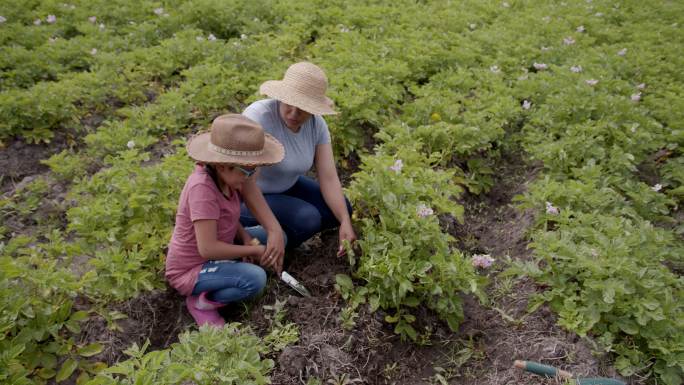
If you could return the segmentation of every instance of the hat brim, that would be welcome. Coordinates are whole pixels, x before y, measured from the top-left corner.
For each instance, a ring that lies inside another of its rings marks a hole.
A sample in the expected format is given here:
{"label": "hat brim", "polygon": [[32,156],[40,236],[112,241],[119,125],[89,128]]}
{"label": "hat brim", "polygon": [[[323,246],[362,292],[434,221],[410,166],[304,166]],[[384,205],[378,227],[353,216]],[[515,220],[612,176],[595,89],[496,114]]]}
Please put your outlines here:
{"label": "hat brim", "polygon": [[217,164],[233,164],[247,166],[266,166],[278,163],[284,158],[284,146],[269,134],[265,133],[265,139],[263,151],[260,155],[228,155],[211,150],[209,146],[210,142],[210,133],[206,132],[194,136],[189,139],[186,148],[190,157],[196,161],[204,163]]}
{"label": "hat brim", "polygon": [[339,113],[331,107],[335,104],[330,98],[326,97],[322,100],[312,98],[289,87],[282,81],[276,80],[270,80],[263,83],[259,89],[260,94],[265,95],[315,115],[333,115]]}

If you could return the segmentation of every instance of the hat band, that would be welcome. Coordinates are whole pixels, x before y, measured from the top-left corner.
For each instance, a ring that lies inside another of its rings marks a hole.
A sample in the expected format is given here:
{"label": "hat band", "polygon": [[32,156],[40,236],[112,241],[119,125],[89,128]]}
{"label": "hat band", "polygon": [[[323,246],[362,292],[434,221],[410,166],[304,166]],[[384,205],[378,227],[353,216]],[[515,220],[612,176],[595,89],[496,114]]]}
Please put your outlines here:
{"label": "hat band", "polygon": [[262,155],[264,151],[263,150],[253,151],[249,151],[233,150],[220,147],[217,146],[212,143],[209,143],[208,146],[210,150],[226,155],[241,156],[255,156]]}

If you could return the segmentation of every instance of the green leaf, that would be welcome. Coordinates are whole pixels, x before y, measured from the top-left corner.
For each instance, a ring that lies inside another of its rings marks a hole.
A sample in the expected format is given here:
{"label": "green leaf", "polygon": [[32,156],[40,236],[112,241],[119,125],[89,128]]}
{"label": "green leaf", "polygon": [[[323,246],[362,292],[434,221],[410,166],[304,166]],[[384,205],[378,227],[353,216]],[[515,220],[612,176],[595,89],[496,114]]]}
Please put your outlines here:
{"label": "green leaf", "polygon": [[100,343],[95,343],[79,348],[77,351],[78,354],[84,357],[90,357],[100,353],[103,349],[103,345]]}
{"label": "green leaf", "polygon": [[78,361],[70,358],[63,363],[61,368],[57,374],[55,380],[56,382],[60,382],[65,380],[71,376],[74,371],[78,366]]}

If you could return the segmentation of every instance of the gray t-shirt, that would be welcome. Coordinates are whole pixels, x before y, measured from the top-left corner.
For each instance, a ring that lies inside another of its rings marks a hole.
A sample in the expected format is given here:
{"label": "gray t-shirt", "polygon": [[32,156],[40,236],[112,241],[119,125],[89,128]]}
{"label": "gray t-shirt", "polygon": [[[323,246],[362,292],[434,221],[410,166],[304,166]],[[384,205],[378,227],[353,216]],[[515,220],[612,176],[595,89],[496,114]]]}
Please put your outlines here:
{"label": "gray t-shirt", "polygon": [[299,176],[306,174],[312,168],[317,144],[330,144],[330,134],[325,120],[320,115],[314,115],[301,126],[299,131],[295,133],[286,126],[279,114],[279,101],[272,99],[265,99],[253,103],[244,110],[243,114],[258,123],[268,132],[284,145],[285,151],[285,158],[279,163],[271,166],[261,167],[257,183],[263,193],[280,193],[286,191],[295,184]]}

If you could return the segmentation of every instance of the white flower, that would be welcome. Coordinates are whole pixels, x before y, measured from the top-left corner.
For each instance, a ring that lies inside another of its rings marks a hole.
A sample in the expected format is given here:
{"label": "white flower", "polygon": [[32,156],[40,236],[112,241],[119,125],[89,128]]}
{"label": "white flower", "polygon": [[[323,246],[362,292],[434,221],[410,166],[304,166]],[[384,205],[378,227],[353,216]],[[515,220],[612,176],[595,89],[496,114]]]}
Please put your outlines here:
{"label": "white flower", "polygon": [[163,16],[164,17],[168,17],[171,16],[167,13],[164,13]]}
{"label": "white flower", "polygon": [[472,256],[471,263],[474,267],[485,268],[486,268],[490,267],[495,260],[488,254],[477,254]]}
{"label": "white flower", "polygon": [[57,38],[55,37],[50,37],[48,40],[49,44],[50,42],[51,44],[56,42]]}
{"label": "white flower", "polygon": [[633,133],[637,133],[636,132],[638,126],[638,123],[634,123],[636,124],[633,124],[631,128],[630,127],[630,131]]}
{"label": "white flower", "polygon": [[588,85],[592,86],[596,85],[599,81],[595,79],[589,79],[585,81]]}
{"label": "white flower", "polygon": [[217,38],[214,36],[216,35],[210,34],[207,39],[210,41],[215,41]]}
{"label": "white flower", "polygon": [[245,34],[241,34],[240,37],[241,40],[244,40],[248,38],[249,37]]}
{"label": "white flower", "polygon": [[135,147],[135,142],[132,140],[131,140],[127,142],[127,148],[132,149]]}
{"label": "white flower", "polygon": [[95,22],[96,24],[97,18],[96,16],[92,16],[88,18],[88,20],[89,22],[94,24]]}
{"label": "white flower", "polygon": [[468,26],[470,30],[472,30],[476,29],[477,25],[474,23],[470,23]]}
{"label": "white flower", "polygon": [[577,27],[576,30],[578,33],[582,33],[585,32],[585,27],[582,25],[581,25]]}
{"label": "white flower", "polygon": [[3,23],[4,23],[8,20],[3,16],[0,16],[0,24]]}
{"label": "white flower", "polygon": [[563,39],[563,43],[566,45],[571,45],[575,44],[575,42],[574,38],[571,37],[567,37]]}
{"label": "white flower", "polygon": [[164,13],[164,9],[162,8],[157,8],[153,10],[154,14],[158,15],[162,15]]}
{"label": "white flower", "polygon": [[645,89],[646,85],[645,83],[641,83],[636,86],[637,88],[637,89],[641,90]]}
{"label": "white flower", "polygon": [[57,19],[55,15],[48,15],[46,19],[47,22],[51,24],[55,23]]}
{"label": "white flower", "polygon": [[551,204],[551,203],[547,201],[545,204],[546,206],[546,213],[550,215],[558,215],[559,213],[559,209]]}
{"label": "white flower", "polygon": [[522,106],[523,109],[528,110],[529,110],[531,106],[531,102],[527,100],[524,100]]}
{"label": "white flower", "polygon": [[653,186],[652,185],[651,189],[656,192],[659,192],[662,188],[663,186],[661,184],[657,184]]}
{"label": "white flower", "polygon": [[528,75],[526,74],[524,74],[518,77],[519,82],[520,81],[526,80],[528,79]]}
{"label": "white flower", "polygon": [[617,52],[617,55],[621,56],[625,56],[627,52],[627,48],[625,48],[621,49],[621,50]]}
{"label": "white flower", "polygon": [[598,12],[594,15],[597,17],[602,17],[603,15],[603,13],[602,12]]}
{"label": "white flower", "polygon": [[570,69],[571,71],[575,73],[579,73],[582,72],[582,68],[579,64],[578,66],[572,66]]}
{"label": "white flower", "polygon": [[542,18],[543,21],[547,23],[551,21],[551,17],[550,16],[546,16]]}
{"label": "white flower", "polygon": [[402,170],[403,166],[403,162],[401,159],[397,159],[392,166],[389,167],[389,169],[397,173],[398,173]]}
{"label": "white flower", "polygon": [[507,2],[503,2],[502,5],[504,8],[509,8],[510,6],[511,5]]}
{"label": "white flower", "polygon": [[201,36],[197,36],[196,39],[198,41],[203,41],[204,39],[205,38]]}
{"label": "white flower", "polygon": [[544,46],[543,45],[540,49],[540,50],[546,52],[544,51],[549,51],[551,48]]}
{"label": "white flower", "polygon": [[417,210],[417,215],[422,218],[429,216],[433,214],[433,210],[429,207],[428,207],[421,203],[421,204],[418,205]]}
{"label": "white flower", "polygon": [[98,51],[97,48],[92,48],[92,50],[90,52],[91,55],[96,55]]}
{"label": "white flower", "polygon": [[259,18],[258,17],[254,17],[253,20],[255,22],[259,22]]}
{"label": "white flower", "polygon": [[492,73],[499,73],[500,71],[499,67],[496,65],[491,65],[493,66],[489,66],[491,67],[489,68]]}
{"label": "white flower", "polygon": [[536,70],[544,70],[548,68],[548,65],[544,63],[536,63],[536,61],[533,65]]}
{"label": "white flower", "polygon": [[345,33],[351,32],[350,31],[350,29],[345,26],[341,26],[340,28],[340,32]]}
{"label": "white flower", "polygon": [[37,26],[42,24],[42,23],[41,19],[35,19],[33,23],[33,24]]}
{"label": "white flower", "polygon": [[633,102],[637,102],[640,101],[641,97],[641,92],[639,92],[631,95],[631,99]]}
{"label": "white flower", "polygon": [[99,29],[102,30],[106,29],[105,28],[105,25],[102,23],[99,24]]}

